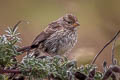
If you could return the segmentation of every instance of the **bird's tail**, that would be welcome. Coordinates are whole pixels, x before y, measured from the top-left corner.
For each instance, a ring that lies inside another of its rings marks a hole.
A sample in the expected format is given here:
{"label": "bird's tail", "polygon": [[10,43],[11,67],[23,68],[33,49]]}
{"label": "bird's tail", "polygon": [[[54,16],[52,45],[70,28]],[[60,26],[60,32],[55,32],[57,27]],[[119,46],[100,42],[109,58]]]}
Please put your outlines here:
{"label": "bird's tail", "polygon": [[31,50],[32,49],[31,46],[27,46],[23,47],[17,50],[17,52],[26,52]]}

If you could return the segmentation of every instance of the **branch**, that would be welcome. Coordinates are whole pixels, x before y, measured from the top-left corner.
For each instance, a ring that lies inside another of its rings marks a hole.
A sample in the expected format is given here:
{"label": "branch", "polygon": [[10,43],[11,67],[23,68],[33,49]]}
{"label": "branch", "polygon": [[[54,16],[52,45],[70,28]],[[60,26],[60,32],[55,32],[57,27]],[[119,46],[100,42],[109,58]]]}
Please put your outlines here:
{"label": "branch", "polygon": [[13,73],[20,74],[21,72],[21,71],[13,69],[12,71],[12,69],[8,69],[4,70],[5,69],[0,69],[0,74],[7,73]]}
{"label": "branch", "polygon": [[114,41],[119,34],[120,33],[120,29],[111,40],[107,42],[104,46],[97,54],[94,58],[91,64],[94,64],[98,57],[107,46]]}
{"label": "branch", "polygon": [[[23,73],[19,70],[12,69],[8,69],[4,70],[5,69],[0,69],[0,74],[9,73],[19,74]],[[77,79],[81,80],[85,80],[87,77],[87,76],[79,72],[75,72],[75,74],[74,74]],[[53,76],[50,76],[52,79],[53,77]],[[55,78],[59,78],[60,77],[54,77]],[[27,72],[31,72],[29,71],[24,71]],[[60,80],[61,80],[62,79],[60,79]]]}
{"label": "branch", "polygon": [[[0,69],[0,74],[9,73],[21,74],[22,72],[22,71],[14,69],[9,69],[3,70],[5,69]],[[30,70],[28,71],[24,71],[26,72],[30,72]]]}

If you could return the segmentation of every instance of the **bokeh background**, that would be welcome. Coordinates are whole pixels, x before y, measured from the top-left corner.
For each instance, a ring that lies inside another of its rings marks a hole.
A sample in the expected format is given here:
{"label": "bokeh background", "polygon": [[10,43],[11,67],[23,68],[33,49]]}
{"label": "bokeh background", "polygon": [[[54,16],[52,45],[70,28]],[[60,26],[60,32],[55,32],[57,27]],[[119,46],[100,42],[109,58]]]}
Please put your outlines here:
{"label": "bokeh background", "polygon": [[[93,58],[97,52],[98,54],[99,50],[101,50],[107,41],[109,41],[120,28],[120,4],[119,6],[120,0],[0,0],[0,34],[3,34],[5,29],[9,26],[13,26],[15,24],[20,20],[24,20],[24,22],[23,23],[19,25],[19,32],[21,33],[22,43],[18,45],[22,46],[29,45],[30,45],[33,40],[47,25],[48,24],[62,16],[63,16],[67,13],[71,13],[75,15],[78,19],[81,25],[78,29],[78,42],[74,49],[72,51],[69,56],[70,59],[74,59],[77,60],[79,65],[81,64],[85,64],[90,63]],[[110,46],[106,48],[100,56],[96,62],[100,67],[105,59],[108,63],[111,63],[111,45],[108,45]],[[117,42],[116,48],[117,46],[116,52],[117,56],[115,56],[119,59],[120,58],[119,53],[119,39]]]}

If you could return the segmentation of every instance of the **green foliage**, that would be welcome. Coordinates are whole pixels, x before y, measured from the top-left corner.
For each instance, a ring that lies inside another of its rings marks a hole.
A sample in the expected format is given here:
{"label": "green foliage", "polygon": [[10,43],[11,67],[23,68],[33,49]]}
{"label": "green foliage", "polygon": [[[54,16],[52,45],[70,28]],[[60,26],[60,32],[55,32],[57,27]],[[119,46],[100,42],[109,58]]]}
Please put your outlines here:
{"label": "green foliage", "polygon": [[[63,58],[59,56],[54,56],[56,57],[47,57],[42,59],[40,58],[38,59],[34,57],[25,57],[27,58],[23,60],[25,61],[21,64],[20,63],[20,68],[23,72],[24,75],[29,76],[31,75],[32,78],[41,78],[39,79],[47,78],[49,76],[56,78],[60,78],[62,80],[69,80],[70,75],[73,79],[71,80],[74,80],[74,71],[75,73],[77,69],[76,62],[74,61],[68,61],[67,58],[63,57],[65,58]],[[27,73],[24,71],[29,70],[32,72]]]}
{"label": "green foliage", "polygon": [[[97,67],[95,67],[95,66],[87,64],[88,65],[82,66],[79,68],[77,67],[76,62],[77,61],[69,61],[65,56],[64,58],[59,56],[50,57],[42,58],[44,59],[40,58],[38,60],[38,58],[27,56],[29,57],[24,58],[24,61],[20,64],[20,68],[24,75],[27,76],[28,76],[33,79],[44,79],[49,77],[47,76],[53,77],[51,78],[55,78],[59,80],[75,80],[75,74],[74,76],[75,72],[77,72],[78,71],[86,75],[89,75],[89,72]],[[103,76],[101,72],[96,72],[94,78],[96,80],[100,80],[102,77]],[[28,73],[25,72],[28,71]],[[30,73],[29,71],[30,69]]]}
{"label": "green foliage", "polygon": [[20,41],[20,38],[18,37],[19,33],[17,32],[17,28],[19,27],[17,27],[14,29],[13,29],[9,27],[8,28],[6,31],[6,34],[1,35],[0,38],[0,67],[9,67],[17,62],[15,62],[15,57],[20,54],[20,53],[16,51],[17,46],[15,44]]}
{"label": "green foliage", "polygon": [[[77,70],[86,75],[89,75],[89,72],[92,70],[98,68],[94,65],[93,65],[85,64],[87,65],[83,65]],[[96,72],[95,73],[94,79],[97,80],[101,80],[103,75],[101,72],[98,71]]]}
{"label": "green foliage", "polygon": [[0,74],[0,80],[4,80],[4,76]]}

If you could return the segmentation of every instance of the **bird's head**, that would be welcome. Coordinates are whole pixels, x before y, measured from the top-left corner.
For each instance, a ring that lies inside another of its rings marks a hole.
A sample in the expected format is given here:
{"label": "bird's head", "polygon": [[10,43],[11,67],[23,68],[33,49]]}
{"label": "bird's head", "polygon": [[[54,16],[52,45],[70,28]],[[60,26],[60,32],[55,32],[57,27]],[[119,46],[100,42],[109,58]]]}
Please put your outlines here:
{"label": "bird's head", "polygon": [[50,24],[49,23],[50,27],[49,25],[50,29],[51,29],[55,31],[63,29],[76,30],[77,27],[80,26],[80,25],[77,18],[71,14],[66,14],[66,15],[53,22]]}
{"label": "bird's head", "polygon": [[77,18],[71,14],[67,14],[63,17],[62,21],[63,19],[64,25],[67,25],[63,27],[67,28],[72,28],[73,29],[79,27],[77,26],[81,26],[80,25]]}

